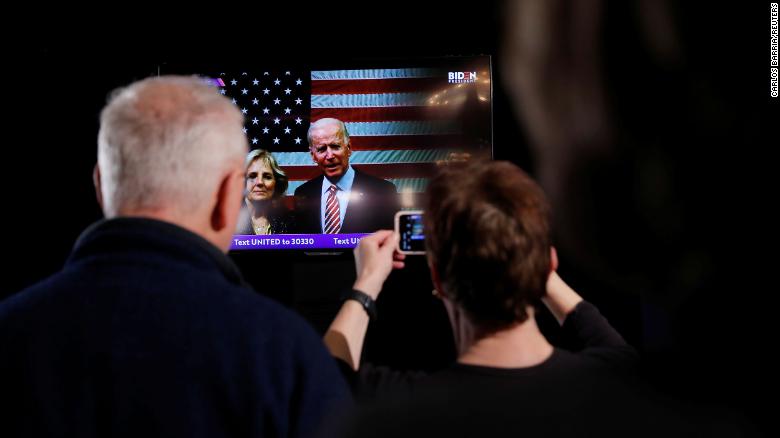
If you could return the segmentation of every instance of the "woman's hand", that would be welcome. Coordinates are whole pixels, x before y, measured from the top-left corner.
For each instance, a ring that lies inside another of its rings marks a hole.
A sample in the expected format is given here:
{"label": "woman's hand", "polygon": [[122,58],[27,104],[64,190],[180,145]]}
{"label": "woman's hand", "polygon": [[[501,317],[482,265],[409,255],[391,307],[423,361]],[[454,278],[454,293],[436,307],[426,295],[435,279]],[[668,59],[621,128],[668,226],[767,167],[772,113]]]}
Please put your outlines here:
{"label": "woman's hand", "polygon": [[381,230],[373,234],[363,237],[354,252],[357,274],[357,278],[353,287],[369,295],[375,300],[378,296],[384,282],[394,268],[399,269],[404,267],[405,255],[397,252],[396,248],[399,238],[398,234],[390,230]]}

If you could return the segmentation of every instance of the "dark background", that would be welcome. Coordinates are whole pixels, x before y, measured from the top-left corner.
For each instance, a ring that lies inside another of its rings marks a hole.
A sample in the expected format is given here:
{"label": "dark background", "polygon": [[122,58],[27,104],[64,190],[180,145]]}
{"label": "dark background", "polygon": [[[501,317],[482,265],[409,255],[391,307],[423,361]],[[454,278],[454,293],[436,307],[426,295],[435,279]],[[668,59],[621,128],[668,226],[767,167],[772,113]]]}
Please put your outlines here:
{"label": "dark background", "polygon": [[[773,149],[777,148],[777,100],[768,98],[769,4],[703,7],[672,2],[685,46],[685,62],[671,70],[649,63],[628,2],[605,2],[608,22],[603,42],[610,97],[618,111],[619,153],[607,161],[583,167],[591,171],[575,180],[587,185],[588,201],[574,218],[593,227],[584,229],[594,257],[612,269],[593,273],[572,254],[561,251],[561,276],[595,304],[646,358],[645,376],[658,390],[709,412],[731,411],[763,426],[772,418],[768,402],[777,392],[772,364],[775,345],[775,245]],[[488,54],[493,56],[494,158],[510,160],[534,174],[537,166],[524,125],[505,88],[502,73],[503,10],[490,2],[457,7],[454,3],[426,12],[398,4],[389,10],[343,12],[327,20],[316,11],[302,18],[292,10],[256,10],[238,19],[239,10],[202,11],[198,20],[143,17],[126,22],[89,25],[57,21],[18,35],[6,55],[6,142],[3,150],[4,240],[2,299],[60,269],[80,231],[101,217],[90,178],[95,161],[98,115],[111,89],[153,74],[165,63],[223,63],[250,56],[274,65],[384,57],[409,57]],[[425,263],[418,257],[405,270],[392,275],[379,303],[380,320],[369,329],[365,359],[404,368],[435,369],[455,357],[445,313],[433,297]],[[315,257],[273,252],[232,255],[256,289],[302,312],[321,331],[336,310],[338,294],[354,277],[351,256]],[[650,190],[637,179],[640,173],[651,180]],[[651,225],[661,222],[670,225],[660,234]],[[541,324],[550,331],[549,315],[541,315]]]}

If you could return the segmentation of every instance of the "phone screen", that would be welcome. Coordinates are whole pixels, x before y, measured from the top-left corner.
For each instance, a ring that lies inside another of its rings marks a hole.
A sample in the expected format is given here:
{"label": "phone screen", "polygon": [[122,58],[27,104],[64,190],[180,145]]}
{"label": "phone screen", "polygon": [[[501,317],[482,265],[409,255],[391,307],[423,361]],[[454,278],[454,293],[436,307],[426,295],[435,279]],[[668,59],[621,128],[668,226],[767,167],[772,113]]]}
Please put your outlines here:
{"label": "phone screen", "polygon": [[398,214],[398,230],[400,237],[399,248],[402,252],[417,253],[425,253],[425,244],[423,226],[423,216],[422,212],[403,212]]}

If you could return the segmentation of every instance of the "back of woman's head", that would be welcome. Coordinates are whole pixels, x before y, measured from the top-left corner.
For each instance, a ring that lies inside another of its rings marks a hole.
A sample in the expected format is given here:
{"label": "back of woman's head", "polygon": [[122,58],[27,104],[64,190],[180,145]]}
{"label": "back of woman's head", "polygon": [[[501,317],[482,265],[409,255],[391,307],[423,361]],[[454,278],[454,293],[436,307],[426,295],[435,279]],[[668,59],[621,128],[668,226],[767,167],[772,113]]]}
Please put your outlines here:
{"label": "back of woman's head", "polygon": [[539,186],[524,172],[510,163],[478,160],[466,163],[454,163],[443,167],[430,183],[428,190],[425,223],[428,253],[440,279],[443,292],[462,308],[473,322],[487,328],[499,328],[528,319],[526,305],[534,304],[543,296],[550,269],[550,250],[549,209],[547,201]]}

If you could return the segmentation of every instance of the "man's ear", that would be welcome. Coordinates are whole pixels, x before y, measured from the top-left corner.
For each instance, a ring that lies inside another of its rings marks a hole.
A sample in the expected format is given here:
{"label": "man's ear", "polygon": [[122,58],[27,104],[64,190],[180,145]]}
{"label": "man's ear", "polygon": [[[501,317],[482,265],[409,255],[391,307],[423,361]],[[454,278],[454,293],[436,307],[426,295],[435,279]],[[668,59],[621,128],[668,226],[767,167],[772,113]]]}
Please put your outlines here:
{"label": "man's ear", "polygon": [[95,188],[96,196],[97,201],[102,211],[104,211],[104,207],[103,202],[102,195],[101,176],[99,167],[97,163],[96,163],[93,170],[93,184]]}
{"label": "man's ear", "polygon": [[234,227],[240,207],[240,202],[243,192],[243,185],[241,184],[242,174],[238,171],[231,171],[223,176],[216,197],[216,201],[211,213],[210,225],[213,231],[218,233],[228,227]]}
{"label": "man's ear", "polygon": [[551,246],[550,253],[550,271],[551,273],[555,271],[557,271],[559,262],[558,260],[557,251],[554,246]]}

